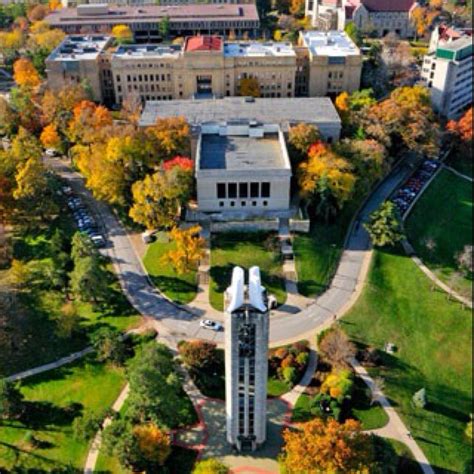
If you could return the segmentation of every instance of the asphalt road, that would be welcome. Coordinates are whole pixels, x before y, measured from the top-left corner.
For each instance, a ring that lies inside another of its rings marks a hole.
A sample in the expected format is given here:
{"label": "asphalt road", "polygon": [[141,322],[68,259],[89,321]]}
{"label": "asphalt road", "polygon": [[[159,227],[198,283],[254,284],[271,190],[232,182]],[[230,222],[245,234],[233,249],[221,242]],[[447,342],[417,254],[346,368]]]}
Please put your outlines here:
{"label": "asphalt road", "polygon": [[[188,312],[176,306],[161,295],[150,283],[140,259],[136,253],[124,227],[107,205],[94,199],[85,187],[83,179],[79,173],[73,171],[67,163],[58,159],[45,158],[46,162],[56,173],[69,182],[75,193],[83,197],[101,224],[108,243],[104,253],[111,259],[125,294],[136,310],[142,314],[159,320],[169,334],[176,339],[200,338],[222,343],[225,335],[200,328],[199,322],[205,315]],[[332,319],[350,299],[360,278],[365,255],[370,247],[369,237],[362,225],[371,212],[375,210],[412,171],[407,165],[395,169],[392,173],[372,194],[360,212],[353,226],[335,276],[329,289],[304,310],[298,313],[275,316],[270,318],[270,343],[274,345],[313,332]]]}

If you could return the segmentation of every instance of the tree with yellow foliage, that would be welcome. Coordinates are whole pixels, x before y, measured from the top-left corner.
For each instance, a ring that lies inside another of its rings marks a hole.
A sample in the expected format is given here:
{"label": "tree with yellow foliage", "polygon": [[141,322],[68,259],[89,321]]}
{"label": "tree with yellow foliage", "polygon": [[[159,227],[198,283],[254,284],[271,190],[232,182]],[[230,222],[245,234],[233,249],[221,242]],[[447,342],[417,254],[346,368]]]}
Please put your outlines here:
{"label": "tree with yellow foliage", "polygon": [[59,29],[53,29],[44,21],[37,21],[30,26],[30,32],[28,45],[30,49],[42,49],[46,52],[49,53],[61,43],[65,36],[65,33]]}
{"label": "tree with yellow foliage", "polygon": [[411,13],[411,20],[415,28],[416,32],[416,36],[420,36],[423,37],[427,32],[433,22],[439,14],[438,10],[420,6],[416,6]]}
{"label": "tree with yellow foliage", "polygon": [[177,155],[189,156],[191,148],[191,138],[189,125],[184,117],[170,117],[157,120],[154,125],[147,129],[147,135],[154,145],[156,153],[163,160],[169,159]]}
{"label": "tree with yellow foliage", "polygon": [[133,41],[133,33],[129,26],[127,25],[117,25],[112,28],[112,35],[115,39],[118,44],[123,44],[132,43]]}
{"label": "tree with yellow foliage", "polygon": [[200,226],[193,226],[187,229],[182,229],[175,227],[170,231],[170,235],[175,247],[162,256],[162,262],[165,264],[171,264],[178,274],[181,275],[196,269],[199,262],[204,256],[205,239],[199,236]]}
{"label": "tree with yellow foliage", "polygon": [[16,28],[10,31],[0,31],[0,53],[8,59],[15,57],[20,49],[24,45],[26,37],[21,29]]}
{"label": "tree with yellow foliage", "polygon": [[192,189],[192,171],[183,169],[180,167],[176,166],[167,171],[162,169],[153,174],[149,174],[141,181],[135,182],[132,187],[133,205],[129,213],[130,217],[136,222],[144,226],[148,229],[165,228],[171,228],[175,226],[178,220],[182,206],[190,196]]}
{"label": "tree with yellow foliage", "polygon": [[318,128],[312,124],[300,123],[293,126],[289,129],[288,139],[290,155],[294,162],[298,163],[307,157],[310,146],[320,140],[320,134]]}
{"label": "tree with yellow foliage", "polygon": [[62,8],[62,4],[60,0],[49,0],[48,5],[50,10],[53,11],[58,10]]}
{"label": "tree with yellow foliage", "polygon": [[316,212],[321,215],[325,216],[326,220],[339,209],[341,209],[346,201],[351,197],[356,180],[356,178],[352,172],[352,167],[348,161],[331,150],[328,146],[321,142],[318,142],[311,146],[308,154],[308,158],[299,165],[297,175],[300,192],[303,197],[312,201],[316,208]]}
{"label": "tree with yellow foliage", "polygon": [[282,32],[280,29],[276,29],[274,32],[273,37],[274,41],[281,42],[283,37]]}
{"label": "tree with yellow foliage", "polygon": [[133,433],[137,440],[139,449],[144,459],[151,463],[155,463],[162,467],[171,453],[171,442],[169,434],[160,429],[158,426],[153,423],[148,423],[143,425],[139,425],[133,428]]}
{"label": "tree with yellow foliage", "polygon": [[286,429],[283,434],[284,441],[283,454],[281,458],[281,464],[287,474],[314,473],[349,473],[368,474],[374,471],[376,463],[375,454],[371,437],[363,433],[359,422],[351,419],[346,420],[344,424],[332,419],[325,421],[318,417],[313,420],[302,424],[300,430],[294,430]]}
{"label": "tree with yellow foliage", "polygon": [[290,13],[295,16],[299,17],[304,15],[305,0],[291,0],[290,5]]}
{"label": "tree with yellow foliage", "polygon": [[61,150],[61,139],[58,133],[56,126],[53,124],[48,124],[43,130],[40,136],[40,140],[42,144],[45,148],[50,148],[59,151]]}
{"label": "tree with yellow foliage", "polygon": [[36,69],[30,60],[25,58],[21,58],[15,61],[13,68],[14,72],[14,79],[17,84],[21,87],[31,88],[35,88],[40,85],[41,79]]}
{"label": "tree with yellow foliage", "polygon": [[17,200],[23,199],[32,201],[39,196],[47,187],[46,171],[39,158],[29,158],[25,163],[20,163],[17,167],[17,172],[15,176],[16,183],[16,187],[13,193],[13,197]]}
{"label": "tree with yellow foliage", "polygon": [[239,82],[239,95],[246,97],[260,97],[261,94],[260,89],[259,80],[255,77],[249,77],[245,78],[241,78]]}

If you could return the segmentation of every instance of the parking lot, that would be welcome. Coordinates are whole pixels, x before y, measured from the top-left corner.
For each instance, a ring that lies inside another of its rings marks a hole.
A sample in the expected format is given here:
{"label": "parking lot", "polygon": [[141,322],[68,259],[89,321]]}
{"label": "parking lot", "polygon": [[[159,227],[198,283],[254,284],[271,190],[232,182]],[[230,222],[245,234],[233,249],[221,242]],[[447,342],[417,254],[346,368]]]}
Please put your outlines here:
{"label": "parking lot", "polygon": [[416,197],[436,171],[442,164],[436,160],[426,159],[409,179],[401,185],[392,197],[391,200],[396,206],[402,217]]}

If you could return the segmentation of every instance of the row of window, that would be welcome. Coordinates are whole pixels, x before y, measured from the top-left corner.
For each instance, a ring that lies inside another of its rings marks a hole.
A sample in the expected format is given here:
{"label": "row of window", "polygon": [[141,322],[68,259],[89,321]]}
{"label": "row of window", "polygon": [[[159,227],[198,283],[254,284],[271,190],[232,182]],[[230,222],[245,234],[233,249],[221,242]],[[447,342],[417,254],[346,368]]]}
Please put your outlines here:
{"label": "row of window", "polygon": [[253,182],[249,183],[245,182],[236,183],[229,182],[231,183],[217,183],[216,187],[217,189],[217,198],[221,199],[250,198],[270,198],[271,186],[271,182]]}
{"label": "row of window", "polygon": [[[219,207],[223,208],[224,206],[225,208],[225,202],[223,201],[219,201]],[[230,201],[229,204],[230,207],[235,207],[236,203],[235,201]],[[241,207],[246,207],[247,205],[247,201],[241,201]],[[251,203],[252,207],[257,207],[257,201],[252,201]],[[268,201],[264,200],[262,203],[263,206],[266,207],[268,206]]]}

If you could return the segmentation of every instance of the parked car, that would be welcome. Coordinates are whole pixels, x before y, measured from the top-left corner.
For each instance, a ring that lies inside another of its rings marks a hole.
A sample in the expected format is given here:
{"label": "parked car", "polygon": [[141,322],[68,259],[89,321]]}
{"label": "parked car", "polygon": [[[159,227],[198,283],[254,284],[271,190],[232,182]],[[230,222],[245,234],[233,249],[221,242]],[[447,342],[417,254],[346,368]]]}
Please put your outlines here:
{"label": "parked car", "polygon": [[50,157],[55,157],[59,155],[59,154],[56,150],[52,148],[49,148],[45,150],[45,154]]}
{"label": "parked car", "polygon": [[201,320],[199,324],[201,328],[208,329],[212,330],[217,332],[222,330],[223,326],[219,323],[218,322],[207,319],[205,320]]}
{"label": "parked car", "polygon": [[98,247],[100,248],[105,247],[106,242],[103,236],[101,235],[93,235],[90,237],[92,242]]}

